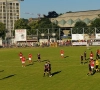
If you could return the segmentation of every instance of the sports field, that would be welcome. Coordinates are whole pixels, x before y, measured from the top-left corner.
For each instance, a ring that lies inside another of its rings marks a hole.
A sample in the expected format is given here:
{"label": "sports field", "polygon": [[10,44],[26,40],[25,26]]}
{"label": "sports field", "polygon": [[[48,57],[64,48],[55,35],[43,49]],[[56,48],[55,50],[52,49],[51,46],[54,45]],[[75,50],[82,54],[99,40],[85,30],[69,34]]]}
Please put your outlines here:
{"label": "sports field", "polygon": [[[100,90],[100,73],[95,73],[95,74],[91,76],[87,76],[88,70],[88,63],[87,63],[83,65],[80,64],[80,55],[84,53],[85,49],[87,53],[87,60],[89,57],[89,55],[92,50],[95,56],[95,54],[97,49],[100,49],[100,47],[98,47],[94,46],[89,49],[91,50],[87,49],[84,45],[83,47],[79,46],[80,47],[74,46],[76,47],[47,47],[41,48],[43,47],[29,48],[4,48],[0,49],[0,90]],[[32,52],[33,58],[31,59],[35,62],[34,63],[33,65],[29,65],[28,61],[26,61],[26,67],[22,67],[21,62],[18,55],[20,51],[23,53],[26,58],[28,58],[28,54]],[[53,76],[51,77],[46,77],[48,76],[43,77],[44,69],[44,65],[46,61],[46,60],[50,60],[52,68],[52,71],[51,69]],[[65,58],[61,58],[60,55],[60,50],[63,49],[65,53]],[[43,62],[37,62],[37,53],[40,53],[41,55],[41,61]]]}

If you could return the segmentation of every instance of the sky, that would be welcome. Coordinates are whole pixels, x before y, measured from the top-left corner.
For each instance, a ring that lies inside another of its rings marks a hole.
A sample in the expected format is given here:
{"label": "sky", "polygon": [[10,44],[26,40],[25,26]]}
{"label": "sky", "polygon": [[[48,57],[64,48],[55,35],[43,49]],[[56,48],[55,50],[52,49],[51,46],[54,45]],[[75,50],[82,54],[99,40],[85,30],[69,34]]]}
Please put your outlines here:
{"label": "sky", "polygon": [[24,19],[33,18],[37,18],[39,13],[42,17],[44,15],[42,14],[48,15],[48,12],[52,11],[56,11],[59,15],[61,13],[65,13],[69,11],[70,11],[74,12],[79,11],[96,10],[100,9],[100,0],[25,0],[22,2],[20,2],[20,6],[21,10],[20,9],[21,17],[22,18],[26,18]]}

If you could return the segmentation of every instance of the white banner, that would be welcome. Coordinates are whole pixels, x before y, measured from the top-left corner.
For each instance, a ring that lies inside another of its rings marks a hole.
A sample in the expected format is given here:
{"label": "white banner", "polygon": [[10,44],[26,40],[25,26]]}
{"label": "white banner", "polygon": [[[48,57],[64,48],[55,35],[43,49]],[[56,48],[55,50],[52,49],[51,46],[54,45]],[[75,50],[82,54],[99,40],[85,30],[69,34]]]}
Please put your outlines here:
{"label": "white banner", "polygon": [[72,42],[72,45],[87,45],[87,42]]}
{"label": "white banner", "polygon": [[100,45],[100,42],[93,42],[92,45]]}
{"label": "white banner", "polygon": [[15,40],[18,41],[26,41],[26,29],[16,29],[15,32]]}
{"label": "white banner", "polygon": [[100,33],[98,34],[96,34],[96,39],[100,39]]}
{"label": "white banner", "polygon": [[72,40],[84,40],[84,34],[72,34]]}

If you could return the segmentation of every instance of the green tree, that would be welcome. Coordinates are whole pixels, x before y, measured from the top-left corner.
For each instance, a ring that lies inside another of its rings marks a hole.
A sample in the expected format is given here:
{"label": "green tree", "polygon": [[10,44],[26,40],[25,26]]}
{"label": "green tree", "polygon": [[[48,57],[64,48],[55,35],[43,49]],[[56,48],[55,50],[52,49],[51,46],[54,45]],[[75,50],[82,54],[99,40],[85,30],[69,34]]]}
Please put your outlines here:
{"label": "green tree", "polygon": [[16,21],[14,26],[16,26],[13,28],[18,29],[29,29],[30,27],[28,25],[28,20],[26,19],[20,18],[22,19],[20,19]]}
{"label": "green tree", "polygon": [[82,21],[77,21],[79,22],[76,22],[73,28],[73,32],[72,33],[76,34],[77,33],[82,34],[83,32],[83,28],[87,28],[87,24],[86,23]]}
{"label": "green tree", "polygon": [[74,27],[78,28],[82,27],[81,28],[87,27],[87,24],[86,23],[82,21],[79,21],[75,23]]}
{"label": "green tree", "polygon": [[90,26],[93,27],[100,27],[100,18],[97,18],[93,21],[92,21]]}
{"label": "green tree", "polygon": [[27,34],[30,35],[32,34],[36,34],[36,30],[38,26],[38,21],[33,21],[28,23],[29,27],[29,29],[27,29]]}
{"label": "green tree", "polygon": [[4,40],[6,31],[5,29],[5,26],[1,21],[0,24],[0,38],[1,36]]}

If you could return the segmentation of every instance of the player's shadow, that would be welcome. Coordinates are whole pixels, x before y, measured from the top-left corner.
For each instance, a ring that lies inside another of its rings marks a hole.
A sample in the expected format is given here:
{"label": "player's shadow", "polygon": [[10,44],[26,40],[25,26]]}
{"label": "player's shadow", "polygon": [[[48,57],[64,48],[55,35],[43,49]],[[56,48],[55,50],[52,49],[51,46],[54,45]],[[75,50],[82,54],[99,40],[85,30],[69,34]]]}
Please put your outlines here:
{"label": "player's shadow", "polygon": [[29,64],[25,66],[30,66],[34,64]]}
{"label": "player's shadow", "polygon": [[49,60],[43,60],[40,62],[44,62]]}
{"label": "player's shadow", "polygon": [[1,70],[0,72],[4,72],[4,70]]}
{"label": "player's shadow", "polygon": [[60,73],[62,71],[55,71],[57,72],[53,72],[52,75],[53,76]]}
{"label": "player's shadow", "polygon": [[90,58],[85,59],[88,60],[90,60]]}
{"label": "player's shadow", "polygon": [[64,56],[64,58],[70,57],[68,56]]}
{"label": "player's shadow", "polygon": [[5,79],[10,78],[16,75],[17,74],[13,74],[8,76],[7,76],[0,79],[0,80],[4,80]]}

